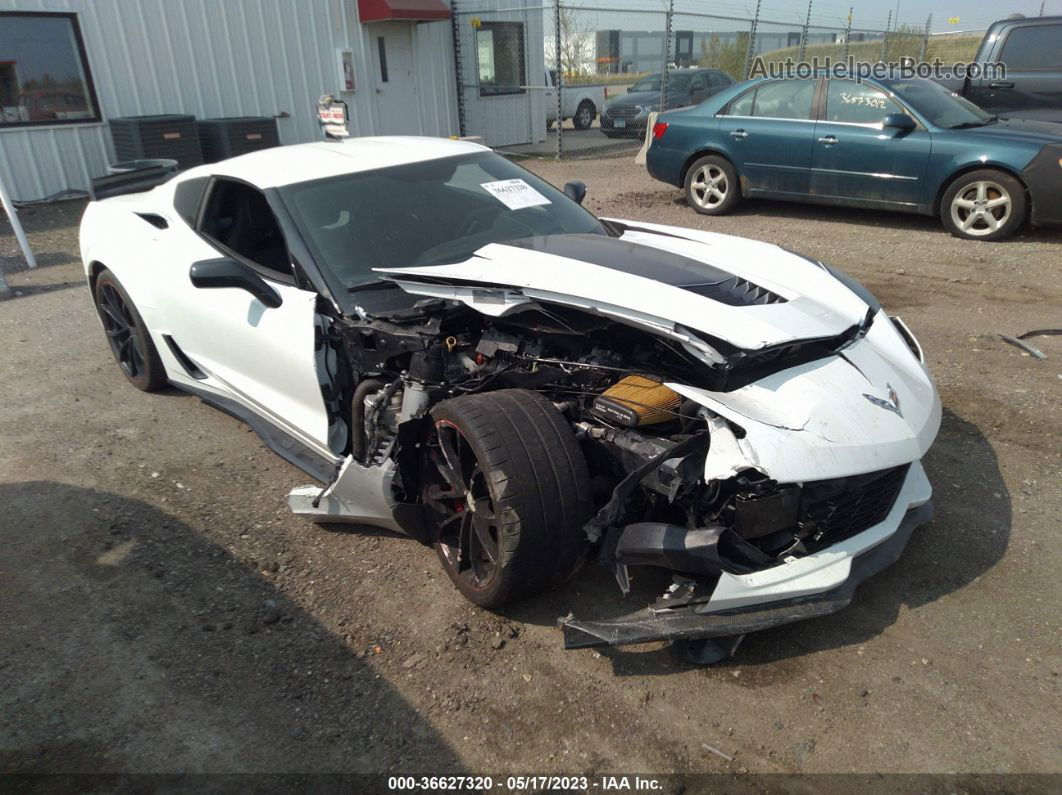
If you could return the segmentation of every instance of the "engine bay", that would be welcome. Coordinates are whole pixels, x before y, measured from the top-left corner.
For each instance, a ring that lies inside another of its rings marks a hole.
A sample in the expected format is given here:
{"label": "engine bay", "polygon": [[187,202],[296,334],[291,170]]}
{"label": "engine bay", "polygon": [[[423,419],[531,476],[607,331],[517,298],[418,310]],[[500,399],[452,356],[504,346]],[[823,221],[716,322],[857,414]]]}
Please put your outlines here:
{"label": "engine bay", "polygon": [[[328,386],[322,388],[334,416],[334,440],[362,466],[372,467],[396,460],[395,497],[400,504],[419,504],[421,462],[417,458],[432,409],[441,402],[497,390],[529,390],[545,396],[570,426],[588,463],[595,515],[584,528],[603,565],[612,569],[623,591],[627,591],[627,565],[654,565],[699,578],[761,570],[804,555],[836,541],[840,532],[833,526],[839,498],[865,485],[857,483],[779,484],[751,467],[726,479],[705,481],[705,459],[715,432],[743,437],[743,428],[666,386],[668,382],[712,388],[744,365],[754,373],[791,366],[809,356],[826,356],[844,340],[788,346],[756,361],[712,367],[675,341],[608,318],[562,306],[535,304],[501,317],[491,317],[454,302],[425,298],[385,317],[344,318],[321,333],[321,347],[330,353]],[[885,495],[878,506],[892,507]]]}

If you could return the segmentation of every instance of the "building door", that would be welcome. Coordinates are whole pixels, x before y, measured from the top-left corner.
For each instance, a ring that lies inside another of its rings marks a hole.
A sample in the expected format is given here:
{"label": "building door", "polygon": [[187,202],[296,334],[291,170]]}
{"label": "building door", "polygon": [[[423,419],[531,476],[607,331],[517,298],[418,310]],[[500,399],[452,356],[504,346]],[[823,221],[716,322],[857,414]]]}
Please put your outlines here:
{"label": "building door", "polygon": [[383,135],[420,134],[422,130],[420,122],[414,75],[412,36],[412,25],[408,23],[389,22],[367,25],[371,40],[370,44],[375,70],[374,78],[377,115],[377,133]]}

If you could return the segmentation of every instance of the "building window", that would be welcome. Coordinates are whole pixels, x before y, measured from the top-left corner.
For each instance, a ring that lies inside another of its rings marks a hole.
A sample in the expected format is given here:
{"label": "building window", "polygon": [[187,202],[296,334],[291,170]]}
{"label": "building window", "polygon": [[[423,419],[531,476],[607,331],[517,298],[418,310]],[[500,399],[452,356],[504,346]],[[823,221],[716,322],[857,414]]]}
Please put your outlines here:
{"label": "building window", "polygon": [[482,22],[476,32],[478,62],[479,92],[481,96],[516,94],[525,94],[525,56],[523,23],[507,22]]}
{"label": "building window", "polygon": [[0,127],[39,124],[49,125],[100,120],[98,106],[92,84],[76,14],[20,12],[0,12]]}

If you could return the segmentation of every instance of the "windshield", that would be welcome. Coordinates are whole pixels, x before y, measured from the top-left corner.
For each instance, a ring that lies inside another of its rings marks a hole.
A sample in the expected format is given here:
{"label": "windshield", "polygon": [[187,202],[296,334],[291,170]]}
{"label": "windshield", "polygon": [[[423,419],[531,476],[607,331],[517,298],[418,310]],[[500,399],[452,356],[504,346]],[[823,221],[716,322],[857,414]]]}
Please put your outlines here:
{"label": "windshield", "polygon": [[[655,74],[644,77],[633,86],[629,88],[627,93],[633,94],[639,92],[659,92],[661,89],[661,74]],[[686,74],[669,74],[668,79],[668,90],[681,90],[689,83],[690,75]]]}
{"label": "windshield", "polygon": [[929,80],[909,80],[907,81],[883,81],[885,85],[901,99],[922,114],[932,125],[948,128],[964,126],[979,126],[993,119],[993,116],[967,100],[958,96],[939,84]]}
{"label": "windshield", "polygon": [[497,154],[487,152],[425,161],[291,185],[280,190],[300,230],[318,258],[348,288],[378,279],[372,269],[445,264],[466,260],[484,245],[542,235],[576,233],[605,233],[597,219],[553,186]]}

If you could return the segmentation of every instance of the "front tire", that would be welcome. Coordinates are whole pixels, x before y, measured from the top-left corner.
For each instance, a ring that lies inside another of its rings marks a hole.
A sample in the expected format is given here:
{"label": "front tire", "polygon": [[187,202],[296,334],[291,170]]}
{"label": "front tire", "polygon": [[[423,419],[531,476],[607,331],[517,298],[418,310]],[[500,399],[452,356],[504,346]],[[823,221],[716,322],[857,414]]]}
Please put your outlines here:
{"label": "front tire", "polygon": [[165,369],[146,326],[125,289],[110,270],[104,268],[97,277],[94,289],[94,299],[111,351],[127,380],[137,388],[146,392],[156,391],[166,385],[167,379]]}
{"label": "front tire", "polygon": [[960,238],[989,241],[998,240],[1011,236],[1023,223],[1027,212],[1027,203],[1024,186],[1015,178],[1004,172],[991,169],[981,169],[962,175],[952,182],[942,196],[940,208],[940,217],[945,228],[953,235]]}
{"label": "front tire", "polygon": [[684,186],[687,203],[699,213],[707,215],[720,215],[731,211],[740,201],[740,186],[736,170],[727,159],[713,154],[699,159],[690,166],[685,177]]}
{"label": "front tire", "polygon": [[573,118],[573,126],[578,130],[584,130],[590,128],[596,116],[596,109],[593,103],[588,100],[584,100],[578,107]]}
{"label": "front tire", "polygon": [[443,401],[434,408],[425,459],[422,497],[429,510],[436,549],[446,572],[459,591],[473,603],[492,609],[541,592],[565,582],[582,564],[588,545],[583,526],[593,513],[587,465],[578,444],[560,412],[542,395],[524,390],[502,390]]}

